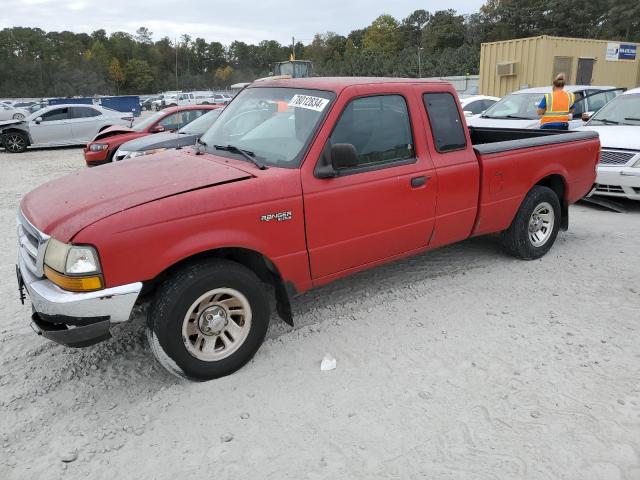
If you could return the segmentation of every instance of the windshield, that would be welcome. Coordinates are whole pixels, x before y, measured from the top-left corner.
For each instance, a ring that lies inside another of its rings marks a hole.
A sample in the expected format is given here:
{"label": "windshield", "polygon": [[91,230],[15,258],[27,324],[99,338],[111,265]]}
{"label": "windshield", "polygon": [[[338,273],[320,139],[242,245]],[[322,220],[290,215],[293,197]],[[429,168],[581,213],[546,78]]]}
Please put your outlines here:
{"label": "windshield", "polygon": [[238,94],[234,100],[224,109],[219,118],[201,138],[208,152],[232,158],[242,158],[236,152],[217,150],[215,146],[233,146],[253,153],[258,160],[265,164],[295,169],[300,163],[310,141],[335,97],[333,92],[317,90],[286,88],[247,88]]}
{"label": "windshield", "polygon": [[167,114],[162,111],[160,111],[146,118],[139,123],[137,123],[132,127],[132,131],[141,132],[147,129],[151,125],[162,118]]}
{"label": "windshield", "polygon": [[183,134],[196,135],[201,135],[213,124],[216,119],[220,116],[222,109],[215,109],[217,110],[212,110],[196,119],[185,126],[177,132]]}
{"label": "windshield", "polygon": [[592,126],[597,125],[631,125],[640,126],[640,94],[628,94],[619,96],[605,105],[602,109],[597,112],[587,124]]}
{"label": "windshield", "polygon": [[507,96],[496,103],[485,112],[482,118],[510,118],[530,120],[538,120],[537,110],[538,106],[545,93],[515,93]]}

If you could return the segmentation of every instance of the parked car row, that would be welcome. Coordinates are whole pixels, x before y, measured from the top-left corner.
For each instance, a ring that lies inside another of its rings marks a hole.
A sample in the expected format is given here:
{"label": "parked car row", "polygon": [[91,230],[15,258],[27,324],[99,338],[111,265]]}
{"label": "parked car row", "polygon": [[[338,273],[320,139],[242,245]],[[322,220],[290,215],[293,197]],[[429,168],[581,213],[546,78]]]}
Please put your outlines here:
{"label": "parked car row", "polygon": [[183,107],[172,107],[165,109],[150,116],[133,126],[115,126],[103,130],[93,137],[89,143],[85,146],[84,155],[87,166],[96,166],[122,159],[115,157],[116,152],[124,143],[149,135],[164,132],[175,132],[192,122],[209,111],[220,107],[209,105],[192,105]]}
{"label": "parked car row", "polygon": [[169,107],[189,105],[218,105],[220,106],[228,104],[233,97],[229,94],[224,92],[202,91],[195,91],[193,92],[168,92],[155,96],[149,96],[141,99],[141,108],[144,110],[160,110]]}
{"label": "parked car row", "polygon": [[[25,150],[27,146],[53,146],[86,143],[84,152],[87,165],[92,166],[153,154],[169,149],[193,145],[220,114],[220,106],[230,96],[211,92],[168,92],[159,100],[172,104],[134,126],[130,125],[130,117],[120,117],[121,113],[95,106],[65,105],[41,109],[39,103],[33,102],[29,107],[38,111],[37,116],[23,108],[16,108],[0,101],[0,142],[9,152],[17,153]],[[575,94],[577,101],[570,128],[597,131],[603,141],[597,179],[591,194],[640,200],[640,88],[625,92],[610,86],[567,86],[566,90]],[[460,98],[461,106],[471,128],[516,128],[533,129],[539,126],[537,107],[543,95],[551,90],[545,87],[517,91],[501,99],[495,97],[476,95]],[[143,101],[152,104],[158,97],[147,97]],[[213,97],[218,103],[214,105],[207,105]],[[175,106],[173,102],[185,105]]]}

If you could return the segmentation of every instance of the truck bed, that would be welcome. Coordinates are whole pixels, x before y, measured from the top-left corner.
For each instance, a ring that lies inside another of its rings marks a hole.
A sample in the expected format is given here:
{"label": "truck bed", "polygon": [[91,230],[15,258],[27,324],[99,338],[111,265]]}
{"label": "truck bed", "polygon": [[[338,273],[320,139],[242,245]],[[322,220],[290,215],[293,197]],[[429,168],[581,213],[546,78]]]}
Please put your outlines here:
{"label": "truck bed", "polygon": [[[592,187],[599,154],[600,146],[597,133],[588,131],[572,131],[484,128],[470,127],[469,131],[480,168],[480,189],[477,220],[472,235],[480,235],[503,230],[508,227],[530,186],[539,183],[542,179],[551,188],[562,191],[563,210],[586,194]],[[516,155],[510,154],[517,151]]]}

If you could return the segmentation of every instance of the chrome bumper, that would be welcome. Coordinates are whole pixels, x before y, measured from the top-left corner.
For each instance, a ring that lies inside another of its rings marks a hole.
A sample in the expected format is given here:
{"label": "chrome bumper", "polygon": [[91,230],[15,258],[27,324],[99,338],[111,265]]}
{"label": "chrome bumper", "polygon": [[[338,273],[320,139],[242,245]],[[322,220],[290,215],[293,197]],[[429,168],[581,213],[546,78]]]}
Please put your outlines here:
{"label": "chrome bumper", "polygon": [[142,283],[138,282],[93,292],[79,293],[62,290],[46,278],[38,278],[27,268],[20,256],[18,270],[31,301],[34,311],[32,327],[37,333],[57,342],[70,346],[87,346],[110,337],[109,328],[111,324],[129,320],[133,308],[142,288]]}

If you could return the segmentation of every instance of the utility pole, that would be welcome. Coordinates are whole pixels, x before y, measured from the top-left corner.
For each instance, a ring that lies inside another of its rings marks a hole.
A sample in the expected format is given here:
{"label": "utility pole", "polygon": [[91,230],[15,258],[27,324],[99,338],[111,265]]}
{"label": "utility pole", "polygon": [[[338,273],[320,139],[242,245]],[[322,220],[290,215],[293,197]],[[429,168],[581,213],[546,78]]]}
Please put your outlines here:
{"label": "utility pole", "polygon": [[177,37],[174,37],[175,53],[175,63],[176,91],[179,89],[178,86],[178,48]]}
{"label": "utility pole", "polygon": [[423,50],[422,43],[422,37],[423,29],[428,23],[429,22],[425,22],[425,23],[421,25],[419,23],[418,25],[420,32],[420,36],[418,48],[418,78],[422,78],[421,59],[421,51]]}
{"label": "utility pole", "polygon": [[291,60],[295,60],[295,37],[292,37],[292,55]]}

